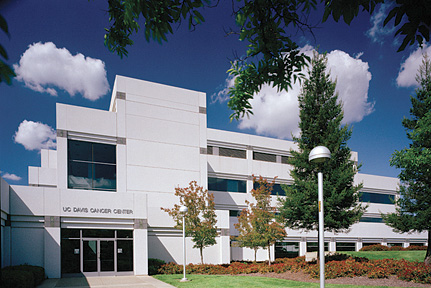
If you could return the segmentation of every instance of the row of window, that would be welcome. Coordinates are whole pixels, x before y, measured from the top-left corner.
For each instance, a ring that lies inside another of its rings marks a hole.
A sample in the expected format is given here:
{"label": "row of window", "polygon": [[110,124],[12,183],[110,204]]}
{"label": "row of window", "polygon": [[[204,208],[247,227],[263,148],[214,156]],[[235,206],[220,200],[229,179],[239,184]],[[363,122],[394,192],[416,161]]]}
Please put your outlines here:
{"label": "row of window", "polygon": [[[299,256],[299,242],[277,242],[275,245],[275,258],[294,258]],[[336,242],[336,251],[356,251],[356,242]],[[314,252],[318,251],[318,242],[306,242],[306,252]],[[387,243],[387,246],[391,247],[394,246],[402,246],[402,243]],[[329,243],[325,241],[324,246],[324,250],[329,252]],[[382,244],[380,243],[366,243],[366,242],[362,244],[363,247],[371,245]],[[419,245],[423,245],[421,242]],[[419,244],[415,244],[413,245],[417,245]]]}
{"label": "row of window", "polygon": [[[246,150],[245,150],[230,148],[221,147],[207,146],[207,154],[212,155],[216,155],[220,156],[238,158],[242,159],[246,159],[247,158],[247,154]],[[269,162],[277,163],[277,155],[275,154],[265,153],[253,151],[253,160]],[[284,164],[288,164],[289,158],[288,156],[281,156],[280,161]],[[218,154],[214,151],[218,148]]]}
{"label": "row of window", "polygon": [[[116,191],[116,146],[107,144],[88,142],[73,140],[68,140],[68,188],[73,189],[101,190]],[[208,177],[208,189],[212,191],[235,192],[246,193],[246,180],[236,180]],[[365,202],[385,204],[394,204],[394,195],[363,192],[360,197],[360,202]],[[237,149],[218,147],[220,156],[242,158],[246,158],[246,151]],[[257,152],[253,152],[253,159],[261,161],[276,162],[277,155]],[[285,192],[282,188],[282,184],[274,184],[271,194],[274,195],[285,196]],[[208,154],[213,154],[213,147],[208,145]],[[287,163],[288,156],[282,156],[282,162]],[[254,189],[257,189],[257,183],[254,183]]]}

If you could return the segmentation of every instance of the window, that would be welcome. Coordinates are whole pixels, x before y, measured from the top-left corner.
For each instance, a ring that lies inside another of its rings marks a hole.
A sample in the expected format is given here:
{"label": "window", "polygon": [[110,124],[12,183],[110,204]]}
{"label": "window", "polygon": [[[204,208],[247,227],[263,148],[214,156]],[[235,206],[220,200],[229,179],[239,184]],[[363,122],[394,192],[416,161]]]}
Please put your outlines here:
{"label": "window", "polygon": [[107,190],[116,191],[116,146],[114,145],[105,144],[72,140],[68,140],[68,188],[73,189],[102,190]]}
{"label": "window", "polygon": [[276,160],[276,156],[275,154],[271,154],[258,152],[253,152],[253,160],[256,160],[268,162],[277,162]]}
{"label": "window", "polygon": [[209,177],[208,180],[208,190],[212,191],[233,192],[237,192],[246,193],[246,181],[240,180],[223,179],[219,178],[213,178]]}
{"label": "window", "polygon": [[238,158],[246,159],[246,151],[244,150],[235,149],[229,148],[219,147],[219,156],[231,157]]}
{"label": "window", "polygon": [[377,223],[383,223],[383,219],[378,217],[361,217],[360,222],[364,222]]}
{"label": "window", "polygon": [[336,242],[336,251],[356,251],[356,243],[354,242]]}
{"label": "window", "polygon": [[[282,187],[283,184],[274,184],[272,191],[271,190],[271,195],[286,196],[285,192]],[[253,189],[257,189],[258,187],[258,183],[254,182],[253,185]]]}
{"label": "window", "polygon": [[207,154],[209,155],[213,155],[213,146],[207,146]]}
{"label": "window", "polygon": [[276,242],[275,245],[275,258],[294,258],[299,256],[299,242]]}
{"label": "window", "polygon": [[[319,243],[317,242],[307,242],[307,252],[315,252],[319,250]],[[329,242],[324,242],[324,251],[329,251]]]}
{"label": "window", "polygon": [[289,162],[292,157],[286,156],[281,156],[281,163],[286,164],[290,164]]}
{"label": "window", "polygon": [[229,216],[232,217],[238,217],[241,213],[243,211],[239,210],[229,210]]}
{"label": "window", "polygon": [[362,202],[366,202],[384,204],[394,204],[394,195],[385,194],[373,193],[365,192],[361,192],[360,201]]}

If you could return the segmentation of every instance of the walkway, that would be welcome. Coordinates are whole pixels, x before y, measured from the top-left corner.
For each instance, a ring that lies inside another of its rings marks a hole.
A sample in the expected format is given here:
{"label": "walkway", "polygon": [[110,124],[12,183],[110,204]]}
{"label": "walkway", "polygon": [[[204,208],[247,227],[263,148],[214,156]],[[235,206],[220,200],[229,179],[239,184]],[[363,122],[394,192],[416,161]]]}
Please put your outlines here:
{"label": "walkway", "polygon": [[133,288],[170,288],[175,286],[165,283],[154,278],[150,276],[106,276],[104,277],[80,277],[72,278],[50,279],[45,280],[41,285],[37,286],[37,288],[55,288],[59,287],[64,288],[77,288],[100,287],[98,288],[107,287],[124,288],[128,287]]}

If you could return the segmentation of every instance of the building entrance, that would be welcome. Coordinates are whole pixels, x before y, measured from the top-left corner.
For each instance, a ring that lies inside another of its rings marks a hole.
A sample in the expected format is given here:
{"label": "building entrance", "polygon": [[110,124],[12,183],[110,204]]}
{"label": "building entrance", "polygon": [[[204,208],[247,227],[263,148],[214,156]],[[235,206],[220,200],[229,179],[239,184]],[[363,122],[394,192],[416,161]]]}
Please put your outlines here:
{"label": "building entrance", "polygon": [[133,230],[108,230],[62,229],[61,251],[62,251],[61,267],[63,276],[73,276],[77,274],[88,276],[99,276],[118,275],[133,274]]}

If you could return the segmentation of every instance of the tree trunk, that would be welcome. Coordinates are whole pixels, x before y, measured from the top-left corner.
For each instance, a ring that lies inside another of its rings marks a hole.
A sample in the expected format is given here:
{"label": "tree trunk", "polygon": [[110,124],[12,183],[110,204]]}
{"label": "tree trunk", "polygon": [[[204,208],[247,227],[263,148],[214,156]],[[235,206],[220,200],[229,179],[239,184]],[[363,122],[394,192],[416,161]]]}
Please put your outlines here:
{"label": "tree trunk", "polygon": [[258,261],[257,260],[257,250],[255,247],[254,252],[254,262]]}
{"label": "tree trunk", "polygon": [[270,246],[271,246],[269,242],[268,245],[268,262],[270,267],[271,265],[271,261],[270,250]]}
{"label": "tree trunk", "polygon": [[204,264],[203,259],[203,249],[204,248],[200,247],[200,252],[201,260],[201,264]]}
{"label": "tree trunk", "polygon": [[428,231],[428,243],[427,250],[424,262],[426,263],[424,264],[431,265],[431,229],[429,230]]}

